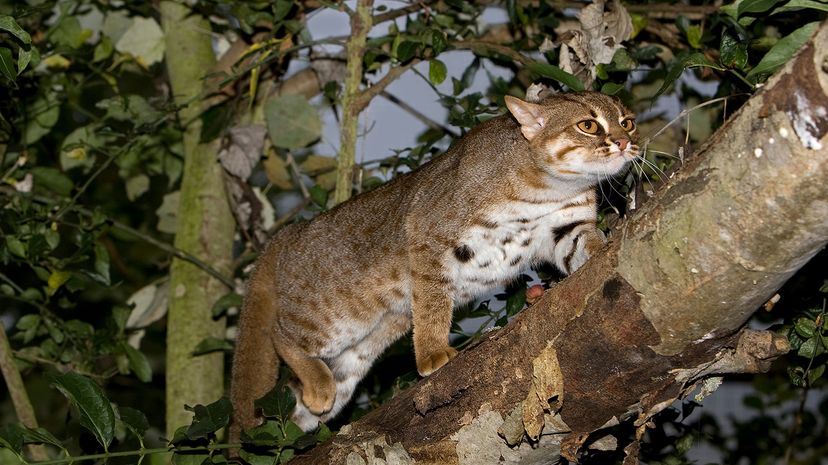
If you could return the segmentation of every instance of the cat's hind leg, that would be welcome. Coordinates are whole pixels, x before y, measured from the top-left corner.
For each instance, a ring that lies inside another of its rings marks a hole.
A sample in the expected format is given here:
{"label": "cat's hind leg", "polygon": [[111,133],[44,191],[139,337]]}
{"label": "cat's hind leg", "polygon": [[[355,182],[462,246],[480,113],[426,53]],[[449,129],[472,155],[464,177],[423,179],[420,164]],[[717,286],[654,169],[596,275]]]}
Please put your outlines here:
{"label": "cat's hind leg", "polygon": [[301,384],[301,401],[311,414],[320,415],[331,410],[334,405],[337,388],[332,372],[326,363],[320,359],[312,356],[296,345],[276,334],[274,338],[274,344],[280,357],[291,369]]}
{"label": "cat's hind leg", "polygon": [[336,384],[336,399],[332,409],[320,417],[322,422],[326,421],[334,417],[347,405],[354,393],[356,386],[365,376],[373,364],[386,348],[407,332],[410,327],[410,317],[403,314],[389,313],[383,317],[379,324],[363,339],[334,358],[328,361],[333,373]]}

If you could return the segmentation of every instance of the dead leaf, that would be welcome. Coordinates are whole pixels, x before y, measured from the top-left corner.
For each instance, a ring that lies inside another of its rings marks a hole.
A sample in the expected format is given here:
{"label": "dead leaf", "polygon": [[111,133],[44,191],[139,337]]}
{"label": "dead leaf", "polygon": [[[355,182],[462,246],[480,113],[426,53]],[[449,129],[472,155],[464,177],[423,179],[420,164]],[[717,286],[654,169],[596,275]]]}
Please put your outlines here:
{"label": "dead leaf", "polygon": [[230,173],[243,180],[247,180],[251,174],[253,169],[261,157],[264,144],[264,140],[267,130],[263,125],[249,124],[233,127],[228,131],[227,144],[219,153],[219,160],[223,167]]}
{"label": "dead leaf", "polygon": [[269,182],[281,190],[289,190],[293,188],[293,182],[287,167],[287,163],[276,153],[275,149],[271,149],[267,155],[263,162],[265,168],[265,172]]}
{"label": "dead leaf", "polygon": [[[607,64],[611,62],[616,51],[624,46],[620,44],[631,37],[633,30],[632,19],[619,0],[613,0],[608,4],[603,0],[597,0],[583,8],[578,16],[578,22],[570,21],[563,21],[555,29],[561,49],[559,56],[559,67],[568,72],[580,77],[587,87],[591,84],[596,75],[595,64]],[[589,70],[588,76],[582,72]]]}
{"label": "dead leaf", "polygon": [[301,171],[310,176],[312,176],[337,169],[337,161],[335,158],[317,155],[308,155],[300,165]]}
{"label": "dead leaf", "polygon": [[[528,394],[523,403],[523,422],[526,433],[533,440],[537,440],[544,428],[544,412],[558,410],[563,401],[563,376],[554,347],[546,347],[533,362],[533,380]],[[554,397],[554,402],[550,402]]]}

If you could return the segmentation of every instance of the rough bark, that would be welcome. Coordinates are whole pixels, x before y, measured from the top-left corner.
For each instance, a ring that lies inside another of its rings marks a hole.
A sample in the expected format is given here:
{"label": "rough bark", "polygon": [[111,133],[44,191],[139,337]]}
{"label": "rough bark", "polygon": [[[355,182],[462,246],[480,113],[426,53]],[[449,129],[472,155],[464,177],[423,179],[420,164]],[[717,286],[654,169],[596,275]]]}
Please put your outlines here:
{"label": "rough bark", "polygon": [[[294,464],[330,464],[429,463],[434,464],[555,463],[559,455],[572,458],[584,443],[602,435],[597,429],[632,418],[642,434],[648,418],[684,395],[697,380],[714,373],[766,371],[770,360],[789,349],[785,338],[768,332],[740,330],[753,311],[828,242],[828,49],[813,45],[828,43],[828,29],[823,25],[814,39],[731,118],[655,197],[622,225],[605,249],[575,274],[547,291],[540,301],[425,380],[348,427],[330,441],[295,459]],[[637,442],[626,446],[631,463],[636,463]]]}
{"label": "rough bark", "polygon": [[[197,257],[225,275],[231,275],[232,246],[234,222],[225,193],[222,170],[217,161],[217,143],[200,144],[203,78],[216,62],[211,43],[209,22],[193,13],[181,3],[166,1],[160,7],[166,42],[166,62],[172,90],[176,103],[182,106],[178,116],[185,127],[184,141],[185,158],[174,246]],[[206,404],[223,395],[223,353],[193,356],[193,351],[199,342],[208,337],[224,338],[225,320],[213,320],[210,310],[216,299],[228,291],[222,283],[188,262],[174,258],[170,273],[171,279],[167,325],[166,376],[166,420],[168,437],[172,437],[175,428],[190,423],[193,414],[184,410],[184,405]]]}

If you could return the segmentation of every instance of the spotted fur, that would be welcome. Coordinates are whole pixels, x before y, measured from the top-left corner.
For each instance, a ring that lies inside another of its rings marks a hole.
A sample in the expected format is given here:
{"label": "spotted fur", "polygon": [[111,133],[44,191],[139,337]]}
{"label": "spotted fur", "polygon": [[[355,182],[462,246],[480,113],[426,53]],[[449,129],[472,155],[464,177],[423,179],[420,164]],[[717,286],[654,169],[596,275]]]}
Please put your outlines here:
{"label": "spotted fur", "polygon": [[292,387],[300,400],[292,418],[306,431],[335,416],[350,399],[357,384],[383,350],[412,327],[417,369],[426,376],[449,361],[457,352],[447,345],[453,307],[509,282],[537,262],[551,262],[567,274],[579,268],[604,241],[596,230],[596,183],[619,172],[638,153],[631,114],[614,98],[591,92],[557,95],[537,104],[506,96],[507,114],[480,124],[443,154],[420,168],[303,223],[285,227],[275,236],[257,262],[250,280],[240,320],[231,391],[234,408],[233,437],[237,439],[241,428],[250,428],[260,422],[252,403],[274,385],[279,359],[289,365],[297,377]]}

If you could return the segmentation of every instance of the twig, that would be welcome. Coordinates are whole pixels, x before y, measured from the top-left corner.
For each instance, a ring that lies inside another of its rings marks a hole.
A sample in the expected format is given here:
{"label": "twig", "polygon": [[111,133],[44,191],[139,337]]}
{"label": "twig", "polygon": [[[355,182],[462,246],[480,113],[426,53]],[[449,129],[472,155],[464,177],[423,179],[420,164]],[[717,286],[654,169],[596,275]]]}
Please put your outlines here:
{"label": "twig", "polygon": [[[811,386],[809,379],[809,375],[816,355],[816,349],[812,354],[803,376],[804,382],[804,386],[800,400],[799,407],[794,416],[793,423],[788,433],[788,438],[784,462],[785,465],[790,465],[793,453],[795,441],[802,423],[806,406],[808,396]],[[826,318],[826,301],[824,298],[823,303],[822,311],[817,320]],[[823,323],[818,326],[818,338],[823,338]]]}
{"label": "twig", "polygon": [[408,64],[392,67],[380,80],[361,92],[355,99],[354,107],[361,111],[366,107],[367,107],[371,100],[385,90],[388,85],[419,63],[420,59],[412,59]]}
{"label": "twig", "polygon": [[353,181],[353,170],[355,159],[358,119],[360,113],[370,99],[359,92],[360,85],[363,77],[363,57],[366,46],[368,33],[372,27],[372,16],[373,0],[358,0],[355,14],[351,14],[351,36],[347,44],[347,60],[342,105],[343,109],[342,114],[340,149],[336,173],[337,177],[333,200],[335,204],[343,202],[351,196]]}
{"label": "twig", "polygon": [[534,62],[531,58],[527,57],[506,45],[494,43],[486,41],[476,40],[451,41],[450,45],[458,49],[470,49],[470,50],[483,48],[508,57],[517,62],[524,65]]}
{"label": "twig", "polygon": [[304,199],[310,199],[310,194],[303,182],[302,183],[301,173],[297,166],[294,158],[291,152],[288,152],[286,159],[287,164],[289,165],[294,175],[296,184],[298,185]]}
{"label": "twig", "polygon": [[431,0],[427,1],[420,1],[404,7],[372,16],[372,24],[377,24],[416,12],[420,10],[429,8],[433,4],[438,2]]}
{"label": "twig", "polygon": [[310,202],[310,198],[305,198],[305,199],[282,216],[276,220],[270,229],[270,232],[276,231],[290,221],[306,207]]}
{"label": "twig", "polygon": [[[114,228],[138,238],[149,244],[167,252],[178,258],[189,262],[217,279],[231,289],[235,289],[235,284],[231,278],[227,277],[193,255],[176,247],[137,230],[127,225],[112,219],[106,219],[107,223]],[[75,212],[88,218],[94,217],[94,213],[84,208],[75,205],[71,207]],[[39,203],[50,205],[57,203],[48,197],[37,196],[31,196],[32,199]],[[3,188],[0,191],[6,193],[12,192],[18,195],[23,195],[11,189]]]}
{"label": "twig", "polygon": [[107,159],[101,165],[86,181],[70,200],[67,204],[60,208],[58,212],[53,215],[50,219],[53,221],[59,220],[70,208],[72,208],[79,198],[89,187],[92,183],[105,169],[109,167],[114,160],[129,149],[129,143],[116,154],[110,154],[98,148],[92,148],[95,150],[107,155]]}
{"label": "twig", "polygon": [[[21,375],[16,366],[5,330],[4,326],[0,323],[0,370],[2,373],[18,420],[24,425],[29,428],[38,428],[36,416],[32,405],[23,383]],[[32,457],[37,461],[49,460],[47,452],[43,446],[30,445],[28,449]]]}
{"label": "twig", "polygon": [[407,112],[427,126],[433,129],[439,130],[452,136],[453,137],[459,137],[459,135],[449,128],[436,122],[420,112],[404,101],[394,95],[382,90],[380,95],[398,106]]}

